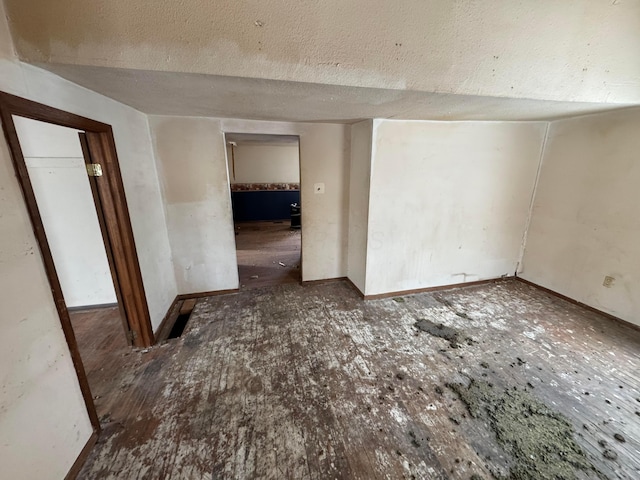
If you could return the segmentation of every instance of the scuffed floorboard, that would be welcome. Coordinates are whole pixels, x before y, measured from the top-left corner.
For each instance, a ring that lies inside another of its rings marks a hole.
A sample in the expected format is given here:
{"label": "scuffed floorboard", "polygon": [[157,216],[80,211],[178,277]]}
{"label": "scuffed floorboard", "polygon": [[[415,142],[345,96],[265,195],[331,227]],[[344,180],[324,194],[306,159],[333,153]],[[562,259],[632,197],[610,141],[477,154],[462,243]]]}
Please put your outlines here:
{"label": "scuffed floorboard", "polygon": [[[310,286],[282,285],[200,300],[181,339],[124,357],[112,380],[112,410],[99,441],[80,474],[81,479],[231,479],[254,478],[277,479],[447,479],[492,478],[491,472],[506,468],[510,463],[488,428],[470,417],[463,403],[444,385],[470,378],[483,379],[504,387],[527,387],[534,396],[572,420],[578,442],[591,462],[608,478],[638,479],[640,472],[640,333],[516,281],[365,302],[344,281]],[[458,330],[465,341],[454,349],[450,342],[414,328],[420,318]],[[615,461],[604,459],[600,439],[619,455]],[[613,439],[615,432],[625,436],[625,443]],[[596,478],[579,471],[576,478]]]}

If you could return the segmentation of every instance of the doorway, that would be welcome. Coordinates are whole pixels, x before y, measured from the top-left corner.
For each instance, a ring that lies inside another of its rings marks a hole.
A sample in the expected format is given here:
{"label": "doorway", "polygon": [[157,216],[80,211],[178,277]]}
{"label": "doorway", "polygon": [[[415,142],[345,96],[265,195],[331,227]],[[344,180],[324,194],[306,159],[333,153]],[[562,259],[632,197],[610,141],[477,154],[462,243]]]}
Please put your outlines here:
{"label": "doorway", "polygon": [[145,347],[154,343],[154,339],[125,198],[112,131],[108,125],[8,94],[0,92],[0,115],[14,166],[39,248],[54,300],[94,431],[99,431],[100,424],[86,370],[100,370],[99,348],[107,348],[114,342],[120,348],[128,349],[130,345]]}
{"label": "doorway", "polygon": [[301,282],[302,206],[300,200],[300,159],[299,136],[233,133],[226,133],[225,137],[235,236],[240,289],[248,289],[271,285]]}

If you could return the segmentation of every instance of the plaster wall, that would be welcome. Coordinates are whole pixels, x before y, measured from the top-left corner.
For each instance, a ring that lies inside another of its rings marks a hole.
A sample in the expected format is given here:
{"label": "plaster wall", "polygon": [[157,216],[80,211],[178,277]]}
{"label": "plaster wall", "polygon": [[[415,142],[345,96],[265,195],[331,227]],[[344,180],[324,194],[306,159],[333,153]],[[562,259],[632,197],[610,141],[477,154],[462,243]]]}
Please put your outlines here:
{"label": "plaster wall", "polygon": [[25,0],[5,0],[20,57],[26,61],[208,74],[329,84],[535,99],[617,103],[640,102],[640,58],[631,46],[640,44],[640,3],[636,0],[611,2],[586,0],[568,2],[495,0],[480,1],[408,0],[399,3],[382,0],[327,0],[320,2],[280,2],[275,0],[213,3],[203,0],[159,0],[151,10],[145,0],[118,0],[107,2]]}
{"label": "plaster wall", "polygon": [[77,131],[72,129],[15,116],[15,123],[30,178],[65,299],[67,307],[90,306],[117,302],[116,295],[90,187]]}
{"label": "plaster wall", "polygon": [[173,255],[173,266],[179,294],[231,289],[238,288],[238,276],[235,249],[235,241],[223,134],[220,120],[214,119],[179,117],[159,117],[151,116],[150,124],[166,207],[169,236]]}
{"label": "plaster wall", "polygon": [[[613,113],[586,116],[551,123],[528,235],[521,277],[640,326],[640,252],[637,247],[640,236],[640,160],[640,108]],[[615,279],[610,289],[603,285],[605,275]]]}
{"label": "plaster wall", "polygon": [[377,119],[374,123],[365,294],[369,295],[475,281],[514,274],[519,260],[546,127],[544,123],[385,121]]}
{"label": "plaster wall", "polygon": [[351,145],[349,191],[349,227],[348,250],[348,277],[359,290],[364,293],[365,289],[367,250],[368,246],[367,239],[369,216],[369,206],[372,148],[373,120],[368,120],[351,125]]}
{"label": "plaster wall", "polygon": [[[46,276],[43,263],[14,171],[6,141],[3,135],[0,139],[0,286],[0,302],[2,306],[3,334],[0,340],[0,429],[0,464],[5,478],[64,478],[91,434],[92,430]],[[13,49],[5,20],[4,7],[0,2],[0,90],[112,124],[118,151],[136,241],[139,247],[138,252],[147,295],[154,325],[158,324],[176,293],[162,204],[153,158],[146,117],[135,110],[72,84],[38,68],[22,64],[12,55]]]}
{"label": "plaster wall", "polygon": [[[206,118],[151,116],[150,121],[164,192],[176,277],[180,294],[238,288],[237,262],[224,137],[224,132],[283,135],[296,135],[300,136],[302,227],[302,275],[304,281],[346,276],[347,241],[348,167],[349,138],[347,126],[330,124],[305,124]],[[313,194],[313,184],[325,182],[325,194]]]}
{"label": "plaster wall", "polygon": [[[232,184],[239,183],[299,183],[300,179],[299,156],[299,148],[297,144],[280,145],[276,144],[240,144],[234,148],[235,168],[235,179],[231,168],[229,168],[230,180]],[[231,167],[231,148],[227,145],[227,158]]]}

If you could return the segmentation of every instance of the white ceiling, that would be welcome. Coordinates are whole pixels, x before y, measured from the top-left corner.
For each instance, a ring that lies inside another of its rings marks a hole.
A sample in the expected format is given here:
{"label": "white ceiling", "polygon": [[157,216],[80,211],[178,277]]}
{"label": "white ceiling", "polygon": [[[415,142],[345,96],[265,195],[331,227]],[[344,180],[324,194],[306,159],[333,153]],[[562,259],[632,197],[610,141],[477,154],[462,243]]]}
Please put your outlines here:
{"label": "white ceiling", "polygon": [[312,122],[352,123],[365,118],[377,118],[431,120],[464,120],[525,121],[548,120],[627,107],[632,105],[550,101],[449,94],[441,94],[401,90],[355,87],[199,74],[165,72],[54,64],[37,64],[75,83],[131,106],[147,114]]}

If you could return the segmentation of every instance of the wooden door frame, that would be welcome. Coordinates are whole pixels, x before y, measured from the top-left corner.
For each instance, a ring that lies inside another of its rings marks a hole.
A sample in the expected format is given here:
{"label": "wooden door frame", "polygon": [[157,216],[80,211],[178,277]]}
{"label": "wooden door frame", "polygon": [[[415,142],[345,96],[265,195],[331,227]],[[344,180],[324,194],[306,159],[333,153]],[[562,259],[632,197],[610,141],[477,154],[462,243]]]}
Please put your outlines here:
{"label": "wooden door frame", "polygon": [[13,119],[13,115],[83,131],[87,134],[87,142],[82,148],[89,148],[92,162],[102,164],[104,176],[94,178],[95,182],[91,181],[96,207],[119,303],[133,334],[133,344],[138,347],[147,347],[155,343],[144,287],[137,254],[111,126],[106,124],[0,91],[0,118],[11,155],[16,176],[19,182],[42,258],[56,307],[93,428],[97,432],[100,426],[59,280],[55,267]]}

